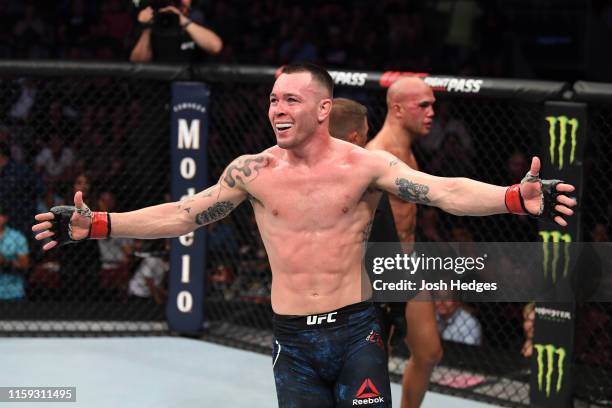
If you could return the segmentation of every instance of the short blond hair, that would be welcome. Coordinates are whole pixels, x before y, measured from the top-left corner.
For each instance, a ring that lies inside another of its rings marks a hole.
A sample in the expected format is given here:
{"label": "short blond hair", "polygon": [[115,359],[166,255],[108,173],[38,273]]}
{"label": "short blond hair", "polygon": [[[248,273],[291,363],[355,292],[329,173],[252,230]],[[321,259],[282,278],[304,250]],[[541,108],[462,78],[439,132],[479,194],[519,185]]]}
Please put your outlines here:
{"label": "short blond hair", "polygon": [[354,131],[359,131],[363,126],[364,120],[367,116],[367,109],[364,105],[352,100],[344,98],[334,98],[332,105],[332,110],[330,116],[329,127],[329,131],[332,136],[339,139],[346,140],[348,135]]}

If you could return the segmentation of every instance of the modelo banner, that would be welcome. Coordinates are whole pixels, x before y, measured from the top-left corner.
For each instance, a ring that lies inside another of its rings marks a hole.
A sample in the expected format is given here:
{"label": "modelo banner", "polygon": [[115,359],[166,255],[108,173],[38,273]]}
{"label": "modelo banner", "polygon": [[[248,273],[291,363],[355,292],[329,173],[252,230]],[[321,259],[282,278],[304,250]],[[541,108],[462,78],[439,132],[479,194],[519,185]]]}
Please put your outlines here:
{"label": "modelo banner", "polygon": [[[550,301],[536,303],[534,327],[533,350],[531,365],[530,398],[533,407],[572,407],[572,386],[571,371],[573,355],[575,316],[575,303],[554,301],[561,299],[572,299],[571,288],[572,275],[580,268],[576,259],[571,259],[570,253],[575,257],[577,251],[569,251],[569,244],[582,241],[581,224],[581,212],[578,208],[573,216],[568,219],[568,226],[563,227],[545,220],[539,221],[539,233],[542,243],[542,271],[544,278],[560,284],[555,285],[556,293],[550,293]],[[561,179],[576,186],[576,190],[573,194],[580,204],[583,185],[583,155],[587,132],[587,119],[586,106],[580,103],[560,102],[546,102],[542,128],[543,134],[543,144],[541,177],[548,179]]]}
{"label": "modelo banner", "polygon": [[[205,189],[207,181],[207,151],[209,89],[205,84],[190,82],[177,82],[172,84],[171,139],[172,200],[179,201]],[[203,314],[205,263],[205,229],[199,229],[194,232],[172,240],[171,245],[168,297],[166,311],[169,329],[178,333],[194,334],[202,331],[203,321]]]}

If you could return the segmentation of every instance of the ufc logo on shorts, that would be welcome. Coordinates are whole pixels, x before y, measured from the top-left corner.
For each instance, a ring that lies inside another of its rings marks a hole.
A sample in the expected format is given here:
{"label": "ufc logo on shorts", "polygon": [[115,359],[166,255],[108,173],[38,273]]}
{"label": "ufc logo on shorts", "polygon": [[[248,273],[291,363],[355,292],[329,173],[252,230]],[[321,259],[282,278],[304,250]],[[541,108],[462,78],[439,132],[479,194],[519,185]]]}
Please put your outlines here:
{"label": "ufc logo on shorts", "polygon": [[336,322],[336,319],[334,317],[337,313],[338,312],[334,312],[330,313],[321,315],[315,315],[307,316],[307,325],[316,325],[325,322],[331,323],[332,322]]}

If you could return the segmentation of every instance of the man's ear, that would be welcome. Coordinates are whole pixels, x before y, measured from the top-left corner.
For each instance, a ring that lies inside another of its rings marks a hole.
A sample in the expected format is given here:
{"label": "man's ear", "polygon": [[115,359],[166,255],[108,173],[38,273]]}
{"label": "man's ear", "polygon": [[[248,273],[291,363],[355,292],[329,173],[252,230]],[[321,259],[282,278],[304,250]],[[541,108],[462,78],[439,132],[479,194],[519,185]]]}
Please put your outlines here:
{"label": "man's ear", "polygon": [[358,145],[358,141],[359,135],[357,131],[352,131],[348,134],[346,142],[347,141],[353,144]]}
{"label": "man's ear", "polygon": [[322,99],[319,104],[318,113],[318,120],[319,122],[323,122],[326,118],[328,118],[331,112],[332,106],[332,100],[328,98],[324,99]]}
{"label": "man's ear", "polygon": [[392,106],[392,111],[394,116],[397,117],[401,117],[402,115],[402,108],[400,104],[398,103],[394,103]]}

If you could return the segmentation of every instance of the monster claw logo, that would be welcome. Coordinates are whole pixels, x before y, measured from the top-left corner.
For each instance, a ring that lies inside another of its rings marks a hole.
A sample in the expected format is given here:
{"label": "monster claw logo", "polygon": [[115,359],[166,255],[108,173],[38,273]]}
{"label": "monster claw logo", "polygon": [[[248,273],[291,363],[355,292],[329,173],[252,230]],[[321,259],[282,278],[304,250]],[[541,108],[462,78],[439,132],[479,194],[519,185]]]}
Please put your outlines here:
{"label": "monster claw logo", "polygon": [[[564,348],[558,348],[551,344],[533,344],[537,354],[538,373],[537,377],[538,387],[540,391],[545,390],[547,398],[550,397],[553,381],[553,377],[556,370],[557,376],[555,386],[555,392],[558,393],[561,389],[564,373],[563,364],[566,356],[566,352]],[[556,365],[555,364],[555,359],[557,360]]]}
{"label": "monster claw logo", "polygon": [[[548,130],[550,139],[549,146],[549,151],[551,163],[557,165],[559,170],[562,170],[565,164],[565,148],[567,144],[568,130],[570,135],[571,147],[569,153],[569,164],[573,164],[575,156],[575,152],[577,143],[577,132],[579,125],[578,119],[565,116],[548,116],[544,119],[548,122]],[[557,133],[559,137],[558,144],[557,141]]]}
{"label": "monster claw logo", "polygon": [[[539,234],[542,238],[543,244],[543,263],[544,277],[548,277],[549,265],[550,264],[552,282],[556,284],[558,268],[561,255],[563,264],[562,274],[563,278],[566,278],[568,273],[570,257],[569,250],[569,246],[572,241],[571,235],[567,233],[562,233],[558,231],[540,231]],[[563,253],[561,254],[560,245],[563,245]],[[551,250],[549,244],[552,244],[552,258],[551,255]]]}

